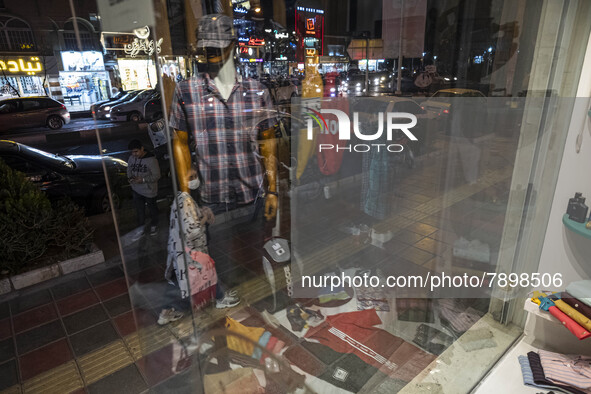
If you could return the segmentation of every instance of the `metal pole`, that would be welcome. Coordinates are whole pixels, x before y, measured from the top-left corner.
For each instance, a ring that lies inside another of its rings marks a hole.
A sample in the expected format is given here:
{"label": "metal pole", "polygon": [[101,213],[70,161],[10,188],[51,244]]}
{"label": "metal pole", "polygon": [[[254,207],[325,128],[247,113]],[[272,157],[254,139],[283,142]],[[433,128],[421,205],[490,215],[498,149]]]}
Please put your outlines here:
{"label": "metal pole", "polygon": [[404,12],[404,0],[400,0],[401,8],[400,32],[399,39],[399,46],[398,67],[397,84],[396,95],[402,95],[401,88],[401,82],[402,64],[403,56],[402,51],[403,47],[402,42],[403,44],[403,34]]}
{"label": "metal pole", "polygon": [[365,82],[365,96],[369,96],[369,38],[366,33],[366,39],[365,37],[366,45],[366,59]]}
{"label": "metal pole", "polygon": [[78,49],[80,51],[82,51],[82,46],[79,32],[77,19],[74,5],[73,0],[69,0],[70,7],[73,19],[72,21],[73,23],[74,31],[77,43]]}

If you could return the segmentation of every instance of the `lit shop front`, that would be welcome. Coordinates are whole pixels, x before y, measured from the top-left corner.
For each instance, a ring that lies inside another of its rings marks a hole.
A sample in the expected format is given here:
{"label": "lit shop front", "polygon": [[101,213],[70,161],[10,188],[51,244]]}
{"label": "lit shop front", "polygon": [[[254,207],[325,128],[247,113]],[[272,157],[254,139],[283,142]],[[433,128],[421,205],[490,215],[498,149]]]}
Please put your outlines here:
{"label": "lit shop front", "polygon": [[250,76],[255,75],[260,72],[260,68],[263,62],[263,49],[266,44],[264,39],[253,37],[238,37],[238,46],[237,50],[241,68],[242,68],[244,76]]}
{"label": "lit shop front", "polygon": [[37,56],[4,56],[0,54],[0,98],[45,95],[43,83],[45,69],[41,58]]}
{"label": "lit shop front", "polygon": [[75,51],[62,51],[61,54],[63,70],[59,74],[59,80],[63,96],[64,102],[70,111],[82,111],[89,110],[91,105],[96,102],[109,98],[110,82],[108,75],[105,69],[102,53],[95,51],[73,52]]}

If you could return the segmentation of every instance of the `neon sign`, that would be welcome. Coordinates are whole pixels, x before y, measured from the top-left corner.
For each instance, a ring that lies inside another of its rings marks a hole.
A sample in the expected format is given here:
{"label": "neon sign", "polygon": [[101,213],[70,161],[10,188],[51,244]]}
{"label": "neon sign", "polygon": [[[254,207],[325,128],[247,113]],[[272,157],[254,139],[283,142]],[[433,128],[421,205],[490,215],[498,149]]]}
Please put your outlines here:
{"label": "neon sign", "polygon": [[306,33],[309,34],[315,34],[315,23],[314,18],[308,18],[306,21]]}
{"label": "neon sign", "polygon": [[263,46],[265,45],[265,41],[264,39],[250,38],[249,42],[248,40],[248,45],[253,46]]}
{"label": "neon sign", "polygon": [[316,56],[316,49],[314,49],[306,48],[306,56]]}
{"label": "neon sign", "polygon": [[153,40],[147,40],[150,33],[149,26],[142,27],[134,30],[135,37],[133,42],[129,43],[124,46],[124,52],[132,57],[134,57],[138,55],[141,50],[146,54],[150,56],[155,52],[159,54],[161,51],[161,45],[163,41],[163,38],[161,38],[156,42]]}
{"label": "neon sign", "polygon": [[324,10],[320,9],[311,8],[307,7],[299,7],[298,5],[297,10],[300,11],[319,14],[324,14]]}
{"label": "neon sign", "polygon": [[0,60],[0,71],[7,71],[10,73],[25,73],[28,75],[34,75],[37,73],[42,71],[42,65],[39,61],[39,57],[30,57],[28,61],[21,57],[16,58],[8,58],[11,60]]}

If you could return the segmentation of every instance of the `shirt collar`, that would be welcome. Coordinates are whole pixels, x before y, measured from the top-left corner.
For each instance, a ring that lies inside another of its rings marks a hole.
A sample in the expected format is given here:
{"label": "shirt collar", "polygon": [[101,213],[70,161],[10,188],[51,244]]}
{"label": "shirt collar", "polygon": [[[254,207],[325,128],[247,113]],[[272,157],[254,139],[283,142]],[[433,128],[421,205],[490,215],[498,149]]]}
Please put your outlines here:
{"label": "shirt collar", "polygon": [[[222,100],[222,98],[216,85],[215,84],[214,79],[210,77],[209,73],[205,72],[203,75],[206,83],[206,89],[217,96]],[[242,83],[243,79],[240,73],[236,72],[235,83],[228,99],[229,100],[232,96],[236,90],[243,88]]]}

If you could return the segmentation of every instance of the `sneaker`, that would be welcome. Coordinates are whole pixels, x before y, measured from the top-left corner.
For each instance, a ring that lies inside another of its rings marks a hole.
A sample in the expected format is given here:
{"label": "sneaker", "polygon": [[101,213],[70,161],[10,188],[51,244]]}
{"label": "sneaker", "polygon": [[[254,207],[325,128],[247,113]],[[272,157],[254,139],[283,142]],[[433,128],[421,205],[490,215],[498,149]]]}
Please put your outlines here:
{"label": "sneaker", "polygon": [[152,226],[150,230],[150,235],[153,236],[157,235],[158,233],[158,227],[154,226]]}
{"label": "sneaker", "polygon": [[240,298],[238,297],[236,292],[226,292],[221,300],[216,300],[216,308],[221,309],[234,307],[240,303]]}
{"label": "sneaker", "polygon": [[184,313],[176,310],[173,308],[169,309],[163,309],[160,314],[157,323],[160,325],[164,325],[174,321],[178,320],[183,317]]}
{"label": "sneaker", "polygon": [[139,231],[132,237],[132,241],[135,242],[141,239],[145,234],[145,230],[143,229]]}

